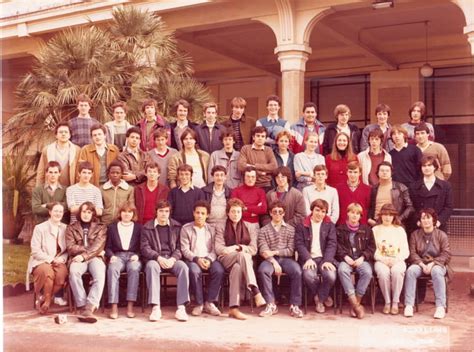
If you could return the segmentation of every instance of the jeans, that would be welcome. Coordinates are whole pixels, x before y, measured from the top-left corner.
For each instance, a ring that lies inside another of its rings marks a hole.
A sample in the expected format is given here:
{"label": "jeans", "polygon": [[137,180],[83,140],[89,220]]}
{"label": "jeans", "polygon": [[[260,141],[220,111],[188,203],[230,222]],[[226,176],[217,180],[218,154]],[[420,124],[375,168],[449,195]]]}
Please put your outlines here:
{"label": "jeans", "polygon": [[[210,281],[208,285],[207,290],[206,302],[217,302],[222,284],[225,272],[224,268],[220,262],[216,260],[217,261],[213,261],[208,271],[210,275]],[[189,273],[190,287],[195,296],[196,302],[198,305],[202,305],[204,302],[204,297],[202,283],[202,270],[197,263],[188,261],[186,263],[189,268]]]}
{"label": "jeans", "polygon": [[[446,268],[439,265],[434,265],[431,271],[431,276],[435,298],[436,307],[446,307],[446,284],[445,282]],[[418,264],[413,264],[407,269],[405,276],[405,305],[413,306],[415,302],[416,284],[419,277],[424,275],[422,268]]]}
{"label": "jeans", "polygon": [[[355,268],[351,267],[350,265],[345,262],[341,262],[338,267],[338,273],[340,281],[344,289],[344,291],[348,296],[356,294],[359,296],[363,296],[366,292],[368,286],[373,275],[371,265],[367,261],[363,261],[361,265]],[[352,280],[351,274],[355,271],[358,275],[358,280],[355,289]]]}
{"label": "jeans", "polygon": [[[294,259],[285,257],[273,257],[280,264],[282,271],[288,275],[290,280],[290,304],[297,305],[302,305],[302,282],[301,278],[302,274],[302,270],[299,264]],[[258,276],[261,287],[262,293],[267,303],[275,303],[275,298],[273,290],[273,283],[272,276],[274,272],[273,264],[269,260],[265,260],[258,266]]]}
{"label": "jeans", "polygon": [[141,262],[138,260],[131,263],[130,258],[136,253],[130,252],[119,252],[114,255],[117,259],[114,263],[109,263],[107,270],[108,296],[108,300],[110,304],[117,304],[119,300],[119,285],[120,273],[126,269],[127,274],[127,293],[126,300],[134,302],[137,300],[137,295],[139,283],[139,278],[141,266]]}
{"label": "jeans", "polygon": [[[318,295],[320,301],[324,302],[328,297],[331,289],[334,285],[337,277],[337,267],[335,271],[323,270],[322,267],[322,258],[313,258],[317,265],[317,269],[303,269],[303,277],[305,284],[309,290],[311,295],[314,296]],[[318,276],[318,272],[320,273],[322,278],[322,283]]]}
{"label": "jeans", "polygon": [[[77,308],[85,306],[87,302],[96,308],[99,307],[105,283],[105,264],[102,258],[96,257],[84,262],[72,262],[69,271],[69,280],[76,303]],[[88,270],[92,277],[89,293],[87,296],[83,284],[82,275]]]}

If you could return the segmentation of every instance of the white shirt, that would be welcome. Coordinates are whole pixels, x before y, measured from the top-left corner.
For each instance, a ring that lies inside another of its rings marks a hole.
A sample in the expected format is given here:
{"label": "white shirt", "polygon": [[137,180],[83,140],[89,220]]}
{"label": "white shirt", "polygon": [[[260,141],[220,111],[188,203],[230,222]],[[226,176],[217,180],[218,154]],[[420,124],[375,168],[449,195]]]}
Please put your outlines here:
{"label": "white shirt", "polygon": [[202,228],[196,227],[198,226],[193,226],[197,236],[196,237],[195,255],[198,257],[206,257],[210,254],[209,253],[206,242],[206,228],[204,225]]}
{"label": "white shirt", "polygon": [[423,180],[425,185],[428,190],[431,190],[435,183],[436,179],[435,177],[429,178],[424,177],[424,179]]}
{"label": "white shirt", "polygon": [[283,162],[283,165],[286,166],[288,165],[289,155],[289,153],[285,153],[287,154],[279,154]]}
{"label": "white shirt", "polygon": [[311,219],[312,234],[313,234],[312,238],[311,249],[311,257],[314,258],[323,257],[322,252],[320,244],[320,229],[322,221],[317,223],[312,220]]}
{"label": "white shirt", "polygon": [[127,226],[123,226],[122,222],[118,222],[118,226],[117,224],[119,236],[122,246],[123,251],[128,251],[133,233],[134,225],[135,224],[131,223]]}

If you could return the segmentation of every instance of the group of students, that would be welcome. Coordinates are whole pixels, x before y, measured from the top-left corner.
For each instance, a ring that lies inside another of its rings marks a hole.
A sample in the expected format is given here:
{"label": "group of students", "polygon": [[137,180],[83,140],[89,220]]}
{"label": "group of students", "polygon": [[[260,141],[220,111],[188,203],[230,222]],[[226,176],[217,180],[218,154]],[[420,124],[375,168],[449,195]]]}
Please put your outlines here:
{"label": "group of students", "polygon": [[[77,98],[79,116],[56,126],[56,141],[43,149],[38,167],[37,186],[33,191],[32,206],[38,222],[31,241],[32,252],[27,271],[33,276],[39,313],[46,313],[52,301],[61,302],[61,291],[68,277],[75,301],[85,321],[96,321],[94,311],[99,305],[107,274],[110,318],[118,318],[119,273],[127,271],[127,317],[134,317],[133,307],[137,297],[140,271],[144,265],[152,321],[160,320],[160,272],[169,272],[177,277],[177,320],[188,320],[186,309],[192,293],[196,304],[191,313],[221,315],[216,305],[225,272],[229,273],[229,316],[242,320],[248,317],[239,310],[244,286],[258,306],[266,306],[258,315],[269,316],[278,312],[273,291],[273,275],[287,274],[290,282],[290,315],[301,318],[302,282],[314,298],[316,311],[321,313],[334,304],[329,293],[338,275],[352,308],[351,315],[361,318],[365,315],[361,302],[375,269],[385,301],[384,314],[397,314],[400,295],[405,280],[405,316],[412,316],[417,277],[431,274],[436,300],[435,318],[444,318],[446,303],[445,277],[450,256],[446,225],[452,210],[452,191],[447,181],[452,171],[445,147],[434,141],[434,128],[424,121],[425,106],[419,101],[410,108],[410,122],[401,126],[388,124],[390,109],[385,103],[376,106],[377,124],[366,126],[362,132],[350,122],[350,110],[345,104],[335,107],[336,123],[325,126],[317,119],[316,104],[306,103],[303,108],[303,117],[293,126],[279,116],[280,100],[276,95],[267,99],[268,116],[257,120],[245,115],[246,101],[238,96],[231,101],[232,113],[222,124],[217,123],[217,105],[211,102],[203,107],[204,123],[197,125],[188,120],[190,104],[182,99],[175,104],[176,122],[170,124],[156,113],[157,102],[150,98],[142,104],[143,118],[133,127],[126,119],[127,104],[120,102],[112,105],[113,120],[102,125],[88,115],[92,104],[86,95]],[[87,270],[93,277],[88,295],[84,290],[82,276]],[[205,296],[202,287],[202,272],[210,273]],[[254,272],[253,257],[258,254],[258,271]],[[354,288],[351,275],[357,272],[358,282]]]}

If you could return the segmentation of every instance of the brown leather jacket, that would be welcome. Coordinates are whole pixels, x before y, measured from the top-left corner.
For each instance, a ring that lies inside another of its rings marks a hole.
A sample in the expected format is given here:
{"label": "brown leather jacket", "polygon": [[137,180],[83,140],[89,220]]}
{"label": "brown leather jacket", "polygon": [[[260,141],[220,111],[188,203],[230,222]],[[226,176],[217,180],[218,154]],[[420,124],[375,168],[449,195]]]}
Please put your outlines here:
{"label": "brown leather jacket", "polygon": [[[435,228],[432,234],[433,241],[433,245],[436,249],[439,254],[432,259],[436,265],[445,266],[449,263],[451,256],[450,247],[448,238],[447,234],[439,229]],[[410,255],[408,261],[412,264],[418,264],[422,262],[422,258],[421,255],[425,252],[427,245],[424,239],[424,232],[421,228],[411,233],[409,246],[410,250]]]}
{"label": "brown leather jacket", "polygon": [[67,226],[66,233],[66,245],[69,258],[71,259],[77,255],[82,255],[86,261],[95,257],[103,257],[106,240],[106,236],[107,228],[105,224],[92,221],[87,239],[88,244],[86,248],[84,245],[83,231],[80,222],[77,221]]}

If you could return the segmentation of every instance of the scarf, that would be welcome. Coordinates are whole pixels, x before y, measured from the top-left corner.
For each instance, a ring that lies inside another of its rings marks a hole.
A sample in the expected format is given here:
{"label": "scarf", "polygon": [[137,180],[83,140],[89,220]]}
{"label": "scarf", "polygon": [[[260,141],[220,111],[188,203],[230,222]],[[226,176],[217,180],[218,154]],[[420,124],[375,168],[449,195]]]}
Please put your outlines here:
{"label": "scarf", "polygon": [[231,220],[227,219],[225,227],[224,238],[226,246],[239,245],[250,245],[250,235],[247,228],[240,220],[235,228],[235,230]]}

